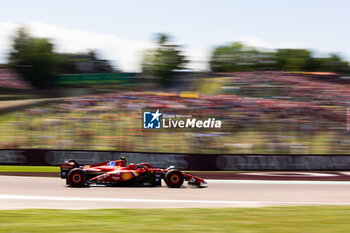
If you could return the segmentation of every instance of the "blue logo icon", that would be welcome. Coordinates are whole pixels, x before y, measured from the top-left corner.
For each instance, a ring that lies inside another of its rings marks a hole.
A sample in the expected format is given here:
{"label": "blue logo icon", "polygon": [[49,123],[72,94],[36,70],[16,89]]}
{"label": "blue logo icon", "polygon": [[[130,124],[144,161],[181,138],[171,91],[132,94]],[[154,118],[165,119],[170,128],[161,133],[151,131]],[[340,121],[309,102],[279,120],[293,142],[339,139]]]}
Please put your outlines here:
{"label": "blue logo icon", "polygon": [[116,165],[114,161],[109,161],[111,162],[108,162],[107,166],[116,166]]}
{"label": "blue logo icon", "polygon": [[156,112],[147,112],[149,111],[143,112],[143,128],[146,129],[157,129],[161,128],[161,114],[163,114],[159,112],[159,108]]}

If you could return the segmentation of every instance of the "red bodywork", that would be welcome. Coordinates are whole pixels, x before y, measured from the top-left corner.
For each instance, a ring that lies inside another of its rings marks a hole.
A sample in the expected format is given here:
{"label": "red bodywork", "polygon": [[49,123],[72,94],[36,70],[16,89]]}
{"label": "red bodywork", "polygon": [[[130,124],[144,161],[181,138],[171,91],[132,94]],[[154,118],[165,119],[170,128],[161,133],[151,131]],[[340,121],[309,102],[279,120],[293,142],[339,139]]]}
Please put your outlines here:
{"label": "red bodywork", "polygon": [[[72,185],[83,182],[81,179],[85,179],[85,184],[92,184],[90,183],[132,186],[161,186],[161,179],[164,179],[170,188],[169,182],[175,185],[179,182],[187,181],[191,185],[201,186],[206,183],[203,179],[188,173],[184,173],[171,167],[166,169],[156,168],[147,163],[134,164],[132,163],[127,165],[125,159],[121,160],[118,160],[89,165],[84,165],[80,166],[74,161],[65,162],[65,164],[61,165],[61,178],[67,179],[67,184]],[[79,172],[73,172],[79,169]],[[74,173],[73,178],[71,173]]]}

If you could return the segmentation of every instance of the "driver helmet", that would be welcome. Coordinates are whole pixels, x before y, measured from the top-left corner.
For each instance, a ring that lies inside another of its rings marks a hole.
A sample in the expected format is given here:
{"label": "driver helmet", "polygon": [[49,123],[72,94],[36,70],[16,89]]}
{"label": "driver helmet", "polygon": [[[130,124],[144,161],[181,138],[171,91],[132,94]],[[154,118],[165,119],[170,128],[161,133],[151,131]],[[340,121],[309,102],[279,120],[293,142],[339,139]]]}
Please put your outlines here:
{"label": "driver helmet", "polygon": [[124,156],[122,156],[121,158],[120,156],[121,166],[126,166],[126,160]]}

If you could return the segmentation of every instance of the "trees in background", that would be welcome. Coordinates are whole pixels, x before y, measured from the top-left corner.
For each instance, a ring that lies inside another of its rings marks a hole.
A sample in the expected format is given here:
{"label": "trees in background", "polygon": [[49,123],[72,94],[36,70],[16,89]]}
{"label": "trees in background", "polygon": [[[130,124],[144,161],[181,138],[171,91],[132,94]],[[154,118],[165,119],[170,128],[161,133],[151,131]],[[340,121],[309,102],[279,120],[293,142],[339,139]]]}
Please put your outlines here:
{"label": "trees in background", "polygon": [[350,74],[350,70],[349,63],[343,60],[342,59],[339,55],[335,54],[330,54],[330,56],[328,57],[317,58],[313,58],[311,64],[311,70],[316,70],[322,72],[333,72],[343,74]]}
{"label": "trees in background", "polygon": [[48,39],[42,38],[31,37],[25,28],[21,27],[18,30],[13,40],[12,49],[9,58],[9,65],[27,81],[33,86],[40,89],[45,89],[52,88],[55,84],[56,76],[59,74],[76,73],[111,73],[115,71],[109,61],[98,58],[96,52],[92,51],[85,53],[70,54],[66,53],[58,53],[54,52],[54,46]]}
{"label": "trees in background", "polygon": [[312,60],[311,52],[305,49],[279,49],[276,53],[276,68],[277,70],[290,71],[309,71],[311,70],[311,66]]}
{"label": "trees in background", "polygon": [[187,62],[180,49],[179,45],[169,43],[169,37],[164,34],[158,34],[157,36],[156,45],[156,49],[147,50],[144,55],[142,65],[142,69],[144,73],[155,77],[159,79],[160,84],[165,85],[169,84],[173,78],[174,70],[184,69],[184,66]]}
{"label": "trees in background", "polygon": [[9,59],[10,66],[14,68],[22,77],[35,87],[40,88],[49,88],[54,85],[55,75],[55,67],[57,63],[57,57],[53,51],[53,44],[47,39],[31,37],[28,33],[25,28],[20,28],[17,32],[16,36],[14,37],[12,49]]}
{"label": "trees in background", "polygon": [[261,70],[270,70],[293,71],[309,71],[334,72],[344,74],[350,74],[350,68],[349,63],[343,60],[340,56],[333,54],[327,57],[314,57],[311,51],[304,49],[279,49],[276,51],[262,51],[252,47],[250,47],[238,42],[217,47],[213,50],[209,64],[212,72],[218,72],[248,71]]}
{"label": "trees in background", "polygon": [[[116,72],[111,63],[107,60],[100,59],[94,51],[74,54],[70,53],[54,53],[54,46],[48,39],[31,37],[24,27],[20,27],[13,40],[12,48],[9,58],[9,65],[17,71],[21,76],[35,87],[40,88],[49,88],[54,86],[56,75],[66,73],[111,73]],[[216,47],[213,51],[209,63],[211,71],[216,72],[250,71],[271,70],[294,71],[310,71],[333,72],[344,74],[350,74],[350,68],[349,63],[343,60],[339,55],[331,54],[327,57],[317,57],[313,56],[312,52],[306,49],[278,49],[277,51],[265,50],[261,50],[247,46],[238,42]],[[184,69],[187,61],[182,52],[179,45],[171,43],[168,36],[164,34],[157,34],[156,47],[145,52],[142,63],[142,69],[145,74],[157,78],[160,84],[165,85],[170,84],[174,77],[174,71]]]}
{"label": "trees in background", "polygon": [[236,42],[231,44],[217,47],[213,52],[209,64],[212,71],[217,72],[247,71],[258,70],[272,69],[275,65],[275,57],[274,53],[270,52],[263,52],[259,51],[252,47],[245,46],[245,45],[239,42]]}

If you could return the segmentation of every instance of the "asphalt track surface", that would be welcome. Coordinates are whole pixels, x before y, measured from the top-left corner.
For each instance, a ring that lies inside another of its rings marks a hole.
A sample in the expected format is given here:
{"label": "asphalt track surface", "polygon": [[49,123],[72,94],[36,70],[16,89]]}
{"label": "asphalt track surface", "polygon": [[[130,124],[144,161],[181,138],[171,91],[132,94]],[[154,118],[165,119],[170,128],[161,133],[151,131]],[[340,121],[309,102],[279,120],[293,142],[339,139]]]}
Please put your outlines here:
{"label": "asphalt track surface", "polygon": [[149,188],[149,187],[141,188],[92,186],[88,188],[70,188],[65,185],[65,180],[57,178],[34,177],[0,176],[0,209],[16,209],[37,208],[60,209],[96,209],[119,208],[175,208],[198,207],[251,207],[274,206],[307,205],[350,205],[350,182],[346,181],[282,181],[260,180],[208,180],[208,188],[196,188],[185,185],[182,188],[176,189],[169,188],[164,185],[160,187]]}

